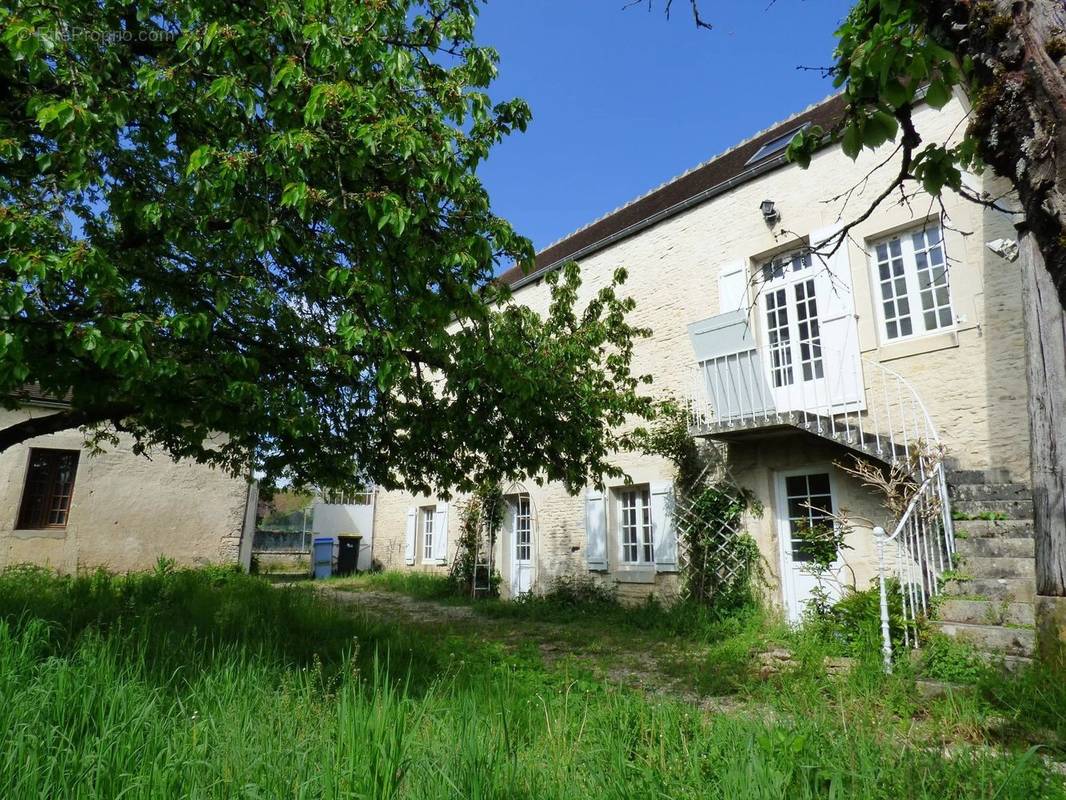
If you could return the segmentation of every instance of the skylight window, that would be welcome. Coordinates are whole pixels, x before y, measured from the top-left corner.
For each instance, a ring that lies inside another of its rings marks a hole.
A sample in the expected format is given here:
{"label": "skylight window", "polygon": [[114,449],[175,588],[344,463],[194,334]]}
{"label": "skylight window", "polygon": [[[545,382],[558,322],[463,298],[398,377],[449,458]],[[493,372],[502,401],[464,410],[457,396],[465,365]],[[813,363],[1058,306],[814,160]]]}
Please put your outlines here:
{"label": "skylight window", "polygon": [[766,143],[755,152],[752,156],[745,164],[745,166],[751,165],[755,163],[785,150],[795,135],[809,127],[810,123],[805,123],[789,132]]}

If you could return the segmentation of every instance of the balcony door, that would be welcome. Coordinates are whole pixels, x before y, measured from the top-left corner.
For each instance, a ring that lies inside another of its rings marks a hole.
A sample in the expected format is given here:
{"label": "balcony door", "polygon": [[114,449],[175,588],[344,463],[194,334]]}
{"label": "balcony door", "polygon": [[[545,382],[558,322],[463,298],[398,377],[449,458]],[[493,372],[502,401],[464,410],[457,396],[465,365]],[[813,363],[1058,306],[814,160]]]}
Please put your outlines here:
{"label": "balcony door", "polygon": [[852,409],[861,401],[861,374],[859,370],[856,322],[851,301],[850,269],[842,269],[832,269],[805,251],[778,256],[763,268],[761,299],[762,322],[766,345],[765,372],[778,412],[805,411],[817,414],[830,414]]}

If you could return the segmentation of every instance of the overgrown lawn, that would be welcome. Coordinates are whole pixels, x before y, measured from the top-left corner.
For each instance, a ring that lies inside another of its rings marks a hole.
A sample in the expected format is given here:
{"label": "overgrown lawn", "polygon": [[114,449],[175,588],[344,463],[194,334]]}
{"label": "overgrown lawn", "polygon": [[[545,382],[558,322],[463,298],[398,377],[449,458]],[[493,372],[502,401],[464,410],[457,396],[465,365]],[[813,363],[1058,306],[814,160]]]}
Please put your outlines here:
{"label": "overgrown lawn", "polygon": [[[1065,797],[1061,778],[1048,771],[1037,752],[1017,747],[957,749],[948,759],[934,742],[907,741],[898,724],[861,709],[860,683],[870,696],[903,683],[886,682],[873,671],[841,680],[799,675],[780,682],[779,693],[794,687],[806,700],[793,699],[792,711],[704,713],[691,704],[604,684],[564,661],[549,667],[529,648],[512,649],[457,630],[428,631],[404,624],[376,621],[321,599],[308,587],[275,588],[259,579],[219,570],[162,570],[148,576],[59,578],[38,570],[10,570],[0,575],[0,793],[5,798],[215,798],[544,798]],[[716,646],[752,635],[748,621]]]}

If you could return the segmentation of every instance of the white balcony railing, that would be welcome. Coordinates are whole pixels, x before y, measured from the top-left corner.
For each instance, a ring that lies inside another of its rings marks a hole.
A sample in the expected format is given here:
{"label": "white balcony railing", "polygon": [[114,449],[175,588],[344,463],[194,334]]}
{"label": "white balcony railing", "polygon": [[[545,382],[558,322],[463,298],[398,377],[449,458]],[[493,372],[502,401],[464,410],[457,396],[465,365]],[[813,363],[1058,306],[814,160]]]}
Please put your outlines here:
{"label": "white balcony railing", "polygon": [[916,443],[935,444],[940,440],[935,426],[917,391],[903,376],[875,361],[818,347],[814,359],[798,364],[789,359],[790,352],[767,346],[758,346],[700,361],[692,375],[688,408],[694,433],[711,433],[788,424],[834,439],[890,463],[907,454]]}

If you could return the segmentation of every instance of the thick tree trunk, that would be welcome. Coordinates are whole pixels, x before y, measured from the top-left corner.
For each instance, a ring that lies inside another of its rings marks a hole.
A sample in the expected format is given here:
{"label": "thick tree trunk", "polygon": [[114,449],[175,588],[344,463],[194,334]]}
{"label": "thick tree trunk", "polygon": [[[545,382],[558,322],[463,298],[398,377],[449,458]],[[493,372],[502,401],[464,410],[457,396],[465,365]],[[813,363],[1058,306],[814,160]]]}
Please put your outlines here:
{"label": "thick tree trunk", "polygon": [[1033,477],[1033,509],[1038,535],[1036,542],[1036,590],[1038,594],[1061,595],[1066,582],[1066,439],[1066,315],[1033,237],[1026,233],[1021,240],[1022,295],[1025,308],[1025,333],[1029,382],[1029,405],[1031,466]]}
{"label": "thick tree trunk", "polygon": [[1060,660],[1066,652],[1066,600],[1062,588],[1066,583],[1066,420],[1066,314],[1033,236],[1027,233],[1021,239],[1021,256],[1029,396],[1028,405],[1031,430],[1031,465],[1036,547],[1038,647],[1045,660]]}
{"label": "thick tree trunk", "polygon": [[968,0],[937,3],[943,10],[943,26],[934,32],[939,38],[947,38],[960,58],[968,56],[974,64],[972,92],[974,112],[969,133],[980,142],[982,157],[1001,175],[1012,180],[1024,212],[1028,230],[1033,234],[1062,305],[1066,305],[1066,125],[1066,5],[1062,0],[994,0],[980,3]]}
{"label": "thick tree trunk", "polygon": [[1066,440],[1066,314],[1044,266],[1040,251],[1030,234],[1022,236],[1021,249],[1029,395],[1028,405],[1031,428],[1031,467],[1036,528],[1041,532],[1037,540],[1037,591],[1043,595],[1059,595],[1066,582],[1066,451],[1062,448]]}
{"label": "thick tree trunk", "polygon": [[974,114],[969,133],[981,143],[981,155],[988,164],[1013,183],[1026,218],[1022,246],[1025,301],[1032,472],[1036,545],[1038,645],[1043,656],[1061,658],[1066,652],[1066,450],[1066,281],[1066,72],[1066,3],[1061,0],[941,0],[931,4],[933,35],[953,48],[959,58],[969,57],[974,65],[971,90]]}

